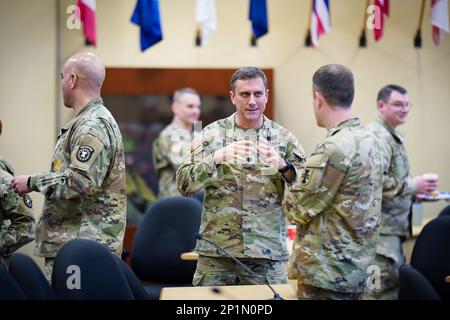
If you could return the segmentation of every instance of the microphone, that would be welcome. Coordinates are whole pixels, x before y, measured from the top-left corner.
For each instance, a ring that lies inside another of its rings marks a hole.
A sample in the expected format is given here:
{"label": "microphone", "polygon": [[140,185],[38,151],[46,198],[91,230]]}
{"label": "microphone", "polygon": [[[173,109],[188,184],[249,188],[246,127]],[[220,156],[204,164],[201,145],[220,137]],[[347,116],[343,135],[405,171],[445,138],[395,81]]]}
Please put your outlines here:
{"label": "microphone", "polygon": [[229,257],[236,262],[245,269],[252,274],[257,276],[258,278],[261,277],[264,279],[262,282],[269,287],[272,292],[273,292],[274,296],[272,300],[284,300],[273,288],[264,276],[258,274],[252,270],[243,263],[236,258],[226,250],[213,241],[209,239],[206,238],[198,233],[194,237],[199,240],[203,240],[211,244],[227,255]]}

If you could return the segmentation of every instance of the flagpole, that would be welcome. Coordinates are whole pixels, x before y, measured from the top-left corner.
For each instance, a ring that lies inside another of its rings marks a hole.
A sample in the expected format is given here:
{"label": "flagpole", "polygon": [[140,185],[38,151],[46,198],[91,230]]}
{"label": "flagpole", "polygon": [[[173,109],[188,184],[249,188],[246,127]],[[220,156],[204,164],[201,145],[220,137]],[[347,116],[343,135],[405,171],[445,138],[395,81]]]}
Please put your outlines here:
{"label": "flagpole", "polygon": [[201,31],[200,26],[197,26],[195,40],[195,46],[199,47],[200,45],[201,47],[202,39],[202,35]]}
{"label": "flagpole", "polygon": [[364,13],[363,25],[361,35],[359,41],[359,46],[360,48],[364,48],[367,47],[366,28],[367,30],[367,10],[370,5],[371,0],[367,0],[365,8]]}
{"label": "flagpole", "polygon": [[422,0],[421,10],[420,14],[418,27],[415,38],[414,39],[414,47],[417,48],[421,48],[422,46],[421,29],[423,21],[424,14],[425,8],[426,0]]}
{"label": "flagpole", "polygon": [[308,18],[307,31],[305,39],[305,46],[307,47],[311,47],[312,43],[311,40],[311,18],[313,7],[313,1],[315,0],[311,0],[310,4],[310,8],[308,14]]}

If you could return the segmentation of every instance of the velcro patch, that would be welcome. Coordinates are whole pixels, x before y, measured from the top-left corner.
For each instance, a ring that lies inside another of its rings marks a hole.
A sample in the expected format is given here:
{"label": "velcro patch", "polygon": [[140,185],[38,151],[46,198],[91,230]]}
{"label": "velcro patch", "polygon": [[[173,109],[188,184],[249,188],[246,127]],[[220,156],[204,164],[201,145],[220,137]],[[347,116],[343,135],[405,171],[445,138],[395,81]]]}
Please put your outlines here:
{"label": "velcro patch", "polygon": [[103,143],[94,137],[86,135],[81,138],[79,142],[72,152],[71,157],[71,167],[84,171],[90,170],[89,169],[95,161],[103,148]]}

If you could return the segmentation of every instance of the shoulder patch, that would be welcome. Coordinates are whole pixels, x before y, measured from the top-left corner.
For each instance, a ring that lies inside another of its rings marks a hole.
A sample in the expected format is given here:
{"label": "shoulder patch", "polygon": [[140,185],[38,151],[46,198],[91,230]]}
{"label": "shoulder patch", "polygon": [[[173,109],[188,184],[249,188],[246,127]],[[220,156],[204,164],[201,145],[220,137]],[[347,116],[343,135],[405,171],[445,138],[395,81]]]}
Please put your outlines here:
{"label": "shoulder patch", "polygon": [[28,195],[24,195],[23,198],[24,203],[28,208],[32,208],[32,200],[30,196]]}
{"label": "shoulder patch", "polygon": [[85,162],[89,161],[92,156],[94,152],[94,149],[91,147],[86,145],[84,146],[80,146],[76,154],[76,158],[81,162]]}
{"label": "shoulder patch", "polygon": [[305,168],[301,176],[301,182],[303,185],[307,185],[310,181],[311,177],[311,170],[306,168]]}

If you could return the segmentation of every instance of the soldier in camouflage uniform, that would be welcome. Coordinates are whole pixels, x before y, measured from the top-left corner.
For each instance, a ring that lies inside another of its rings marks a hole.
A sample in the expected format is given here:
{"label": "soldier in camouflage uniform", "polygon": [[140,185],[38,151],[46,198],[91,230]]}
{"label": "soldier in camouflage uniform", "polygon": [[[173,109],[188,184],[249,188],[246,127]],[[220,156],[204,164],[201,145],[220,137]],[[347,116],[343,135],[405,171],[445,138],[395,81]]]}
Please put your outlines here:
{"label": "soldier in camouflage uniform", "polygon": [[290,262],[289,277],[298,279],[298,289],[297,294],[299,299],[359,299],[365,287],[368,267],[374,263],[376,242],[379,231],[382,185],[382,167],[380,147],[376,138],[370,131],[361,126],[359,118],[352,117],[351,106],[354,95],[354,80],[350,70],[340,65],[326,65],[317,70],[313,78],[314,111],[318,126],[328,129],[328,135],[316,148],[305,164],[301,175],[295,184],[289,187],[284,204],[285,210],[289,220],[297,224],[297,232]]}
{"label": "soldier in camouflage uniform", "polygon": [[45,257],[46,270],[49,279],[54,259],[60,248],[67,242],[75,238],[91,239],[102,243],[114,254],[121,256],[126,220],[125,164],[122,138],[117,124],[113,117],[103,104],[100,94],[101,86],[105,76],[105,68],[99,58],[90,53],[81,53],[73,56],[64,64],[61,74],[62,81],[61,85],[64,104],[76,112],[76,116],[61,129],[52,159],[50,171],[30,176],[19,176],[13,179],[13,184],[19,194],[36,191],[46,195],[43,211],[37,226],[35,255]]}
{"label": "soldier in camouflage uniform", "polygon": [[286,129],[263,115],[268,97],[267,80],[265,75],[260,69],[249,67],[236,70],[231,79],[231,99],[236,108],[236,113],[224,119],[219,120],[207,126],[198,137],[194,137],[191,155],[180,167],[177,172],[177,183],[180,193],[189,197],[202,185],[205,189],[205,194],[200,231],[202,236],[217,243],[253,270],[257,275],[251,274],[204,240],[198,240],[196,248],[199,258],[193,281],[195,286],[250,284],[260,284],[266,280],[272,283],[287,283],[286,262],[289,256],[286,243],[286,223],[282,206],[285,186],[296,181],[298,169],[304,160],[304,152],[296,138]]}
{"label": "soldier in camouflage uniform", "polygon": [[173,120],[160,134],[153,144],[153,158],[154,164],[159,180],[159,198],[180,195],[177,189],[176,180],[176,172],[178,168],[186,159],[190,153],[190,144],[192,140],[192,134],[194,123],[199,120],[200,114],[200,98],[198,94],[194,89],[188,88],[183,88],[178,90],[174,93],[173,102],[171,107],[174,114]]}
{"label": "soldier in camouflage uniform", "polygon": [[369,124],[368,128],[380,139],[383,149],[384,179],[380,236],[377,247],[377,252],[375,264],[381,269],[381,287],[369,290],[365,298],[372,299],[397,299],[399,283],[398,270],[401,264],[405,262],[402,246],[405,239],[411,235],[410,215],[413,197],[417,194],[431,192],[437,188],[437,181],[426,180],[421,176],[411,178],[408,160],[404,146],[402,134],[395,127],[406,122],[409,111],[409,103],[406,89],[396,85],[389,85],[382,88],[379,92],[377,100],[379,119]]}
{"label": "soldier in camouflage uniform", "polygon": [[[0,266],[5,266],[10,255],[19,248],[30,242],[34,239],[35,231],[35,221],[32,209],[32,199],[27,195],[20,197],[16,194],[11,186],[11,180],[14,174],[13,168],[4,158],[0,157]],[[2,124],[0,120],[0,135],[2,130]]]}

